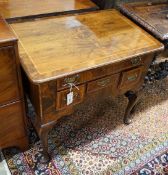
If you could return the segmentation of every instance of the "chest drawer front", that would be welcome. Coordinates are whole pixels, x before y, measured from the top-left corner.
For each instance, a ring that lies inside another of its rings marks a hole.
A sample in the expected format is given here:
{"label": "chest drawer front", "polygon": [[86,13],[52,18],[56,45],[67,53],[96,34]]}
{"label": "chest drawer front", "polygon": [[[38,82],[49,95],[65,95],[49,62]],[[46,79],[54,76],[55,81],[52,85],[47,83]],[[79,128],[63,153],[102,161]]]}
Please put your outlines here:
{"label": "chest drawer front", "polygon": [[140,66],[140,67],[130,70],[122,72],[120,81],[119,85],[119,89],[132,89],[134,85],[135,85],[140,82],[141,77],[144,69],[144,66]]}
{"label": "chest drawer front", "polygon": [[57,80],[57,89],[59,90],[64,89],[69,87],[69,83],[72,83],[76,85],[84,82],[85,80],[85,74],[83,73],[78,73],[80,74],[76,74],[62,78]]}
{"label": "chest drawer front", "polygon": [[0,107],[0,123],[1,121],[0,128],[0,147],[2,147],[12,140],[15,140],[24,137],[25,135],[24,121],[22,107],[22,102],[19,102],[12,104],[2,107]]}
{"label": "chest drawer front", "polygon": [[68,88],[68,83],[73,83],[77,85],[88,81],[92,81],[97,79],[100,78],[114,74],[115,74],[128,69],[133,68],[144,65],[148,65],[151,61],[153,57],[153,54],[146,54],[148,55],[140,56],[139,56],[132,58],[119,62],[104,66],[92,69],[78,74],[76,74],[62,78],[58,79],[57,82],[57,91]]}
{"label": "chest drawer front", "polygon": [[0,105],[3,104],[8,103],[6,102],[11,101],[14,99],[19,98],[19,94],[18,85],[17,77],[16,66],[14,52],[13,47],[5,47],[0,49]]}
{"label": "chest drawer front", "polygon": [[67,96],[70,92],[70,90],[69,89],[58,92],[57,91],[57,96],[56,107],[58,110],[66,107],[74,105],[79,103],[83,100],[85,92],[85,85],[79,85],[81,86],[73,87],[71,91],[72,93],[73,91],[73,98],[72,96],[73,100],[72,103],[68,105],[67,102]]}
{"label": "chest drawer front", "polygon": [[109,86],[113,87],[111,88],[113,89],[117,88],[117,86],[119,79],[119,74],[115,74],[115,75],[108,76],[104,78],[99,79],[88,83],[87,88],[87,93],[93,92],[98,90],[101,89],[105,88]]}
{"label": "chest drawer front", "polygon": [[130,58],[130,59],[115,63],[105,66],[94,69],[87,72],[87,80],[90,81],[94,79],[97,79],[102,77],[105,76],[113,74],[118,73],[124,70],[135,67],[146,64],[146,60],[151,59],[151,55],[149,58],[149,55],[145,55],[147,56],[142,56],[142,57],[140,56],[132,58]]}

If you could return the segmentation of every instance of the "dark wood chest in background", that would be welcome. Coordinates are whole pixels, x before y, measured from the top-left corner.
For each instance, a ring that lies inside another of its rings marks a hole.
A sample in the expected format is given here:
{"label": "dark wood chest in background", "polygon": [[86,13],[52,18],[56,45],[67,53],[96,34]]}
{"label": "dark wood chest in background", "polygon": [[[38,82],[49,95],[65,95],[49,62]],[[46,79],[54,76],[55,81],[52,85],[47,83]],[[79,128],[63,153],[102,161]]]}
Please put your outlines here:
{"label": "dark wood chest in background", "polygon": [[165,47],[164,51],[159,55],[155,58],[155,60],[151,66],[150,69],[151,70],[148,76],[148,81],[152,82],[156,80],[160,80],[166,78],[168,75],[168,1],[166,0],[159,0],[154,2],[152,1],[145,1],[130,3],[126,3],[119,5],[120,10],[126,15],[152,34],[162,42],[164,43]]}
{"label": "dark wood chest in background", "polygon": [[148,1],[136,2],[132,3],[128,3],[122,4],[119,6],[120,10],[137,23],[139,24],[154,35],[154,36],[158,38],[162,41],[166,41],[167,43],[168,37],[168,2],[164,0],[162,1],[154,2]]}
{"label": "dark wood chest in background", "polygon": [[25,150],[28,146],[28,141],[25,127],[26,123],[24,105],[24,100],[22,90],[20,71],[18,60],[17,43],[17,41],[15,37],[11,31],[10,31],[8,26],[2,18],[0,18],[0,149],[13,146],[19,147],[23,150]]}

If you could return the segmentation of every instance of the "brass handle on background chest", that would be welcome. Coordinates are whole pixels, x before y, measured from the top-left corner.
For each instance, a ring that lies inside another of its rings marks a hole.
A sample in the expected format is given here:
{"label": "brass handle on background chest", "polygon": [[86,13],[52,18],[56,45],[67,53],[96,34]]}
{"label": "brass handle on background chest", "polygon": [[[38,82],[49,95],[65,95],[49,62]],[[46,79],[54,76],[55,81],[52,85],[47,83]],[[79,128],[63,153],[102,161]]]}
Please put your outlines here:
{"label": "brass handle on background chest", "polygon": [[139,65],[140,64],[142,59],[140,58],[142,57],[135,57],[137,58],[133,58],[131,61],[132,65],[135,66]]}
{"label": "brass handle on background chest", "polygon": [[69,84],[72,83],[74,84],[78,82],[80,77],[78,74],[71,77],[68,77],[64,79],[64,86]]}
{"label": "brass handle on background chest", "polygon": [[98,82],[97,81],[97,85],[103,87],[107,86],[110,82],[110,79],[104,79],[106,80],[102,80]]}
{"label": "brass handle on background chest", "polygon": [[131,82],[131,81],[135,81],[137,79],[138,75],[137,74],[133,74],[135,75],[128,76],[127,80]]}

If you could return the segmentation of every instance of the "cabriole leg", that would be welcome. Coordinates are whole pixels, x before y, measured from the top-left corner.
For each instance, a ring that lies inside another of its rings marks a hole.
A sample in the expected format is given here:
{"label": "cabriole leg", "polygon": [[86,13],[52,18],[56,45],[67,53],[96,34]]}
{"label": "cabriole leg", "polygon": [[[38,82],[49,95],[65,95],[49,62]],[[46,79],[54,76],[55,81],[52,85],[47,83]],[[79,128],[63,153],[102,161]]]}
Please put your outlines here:
{"label": "cabriole leg", "polygon": [[46,163],[50,161],[50,157],[48,151],[48,136],[50,129],[51,128],[43,127],[42,126],[41,131],[39,135],[41,142],[43,150],[42,155],[43,153],[43,156],[41,160],[39,161],[42,163]]}
{"label": "cabriole leg", "polygon": [[125,112],[124,119],[124,123],[128,125],[129,124],[132,122],[131,115],[131,113],[134,109],[138,100],[137,95],[137,93],[132,92],[134,91],[130,91],[128,92],[124,95],[128,98],[128,102],[129,101]]}

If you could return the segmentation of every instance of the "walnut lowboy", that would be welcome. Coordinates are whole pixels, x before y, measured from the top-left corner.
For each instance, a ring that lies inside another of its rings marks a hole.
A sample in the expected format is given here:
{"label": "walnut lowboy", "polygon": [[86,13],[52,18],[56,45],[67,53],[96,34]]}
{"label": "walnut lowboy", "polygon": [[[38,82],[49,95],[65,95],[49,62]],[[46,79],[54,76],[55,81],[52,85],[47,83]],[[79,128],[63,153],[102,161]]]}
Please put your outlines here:
{"label": "walnut lowboy", "polygon": [[36,114],[34,122],[34,126],[41,140],[43,146],[44,156],[44,162],[48,157],[48,133],[59,119],[64,116],[72,113],[74,108],[78,104],[83,102],[85,98],[97,91],[110,89],[109,93],[115,96],[124,94],[128,97],[129,101],[123,121],[127,124],[131,123],[130,114],[137,101],[137,95],[144,82],[144,78],[153,59],[155,54],[164,49],[163,45],[150,35],[141,29],[128,19],[115,10],[108,10],[82,14],[74,16],[62,17],[55,17],[38,20],[19,23],[14,23],[10,25],[17,36],[19,40],[19,48],[20,60],[26,79],[27,92],[34,107]]}

